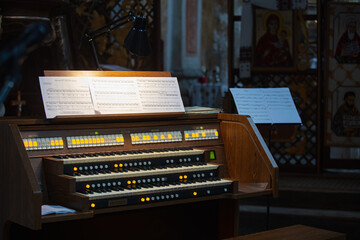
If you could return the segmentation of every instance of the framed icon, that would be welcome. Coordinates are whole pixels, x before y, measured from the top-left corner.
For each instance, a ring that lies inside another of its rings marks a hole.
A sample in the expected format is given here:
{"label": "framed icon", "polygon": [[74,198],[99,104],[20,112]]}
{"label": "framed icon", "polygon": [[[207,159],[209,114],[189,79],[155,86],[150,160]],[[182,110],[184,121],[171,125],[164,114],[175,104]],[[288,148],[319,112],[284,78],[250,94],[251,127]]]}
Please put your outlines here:
{"label": "framed icon", "polygon": [[254,25],[253,38],[253,46],[252,69],[255,70],[264,70],[269,71],[273,70],[277,71],[281,70],[295,70],[296,63],[295,44],[296,42],[294,29],[295,29],[294,11],[290,10],[280,11],[266,9],[254,7],[253,21]]}
{"label": "framed icon", "polygon": [[358,33],[360,33],[360,4],[356,3],[337,3],[333,2],[328,5],[327,31],[328,35],[326,47],[326,72],[325,76],[326,94],[325,119],[325,143],[330,146],[335,146],[358,147],[360,143],[360,78],[359,80],[360,71],[359,67],[360,61],[360,38]]}

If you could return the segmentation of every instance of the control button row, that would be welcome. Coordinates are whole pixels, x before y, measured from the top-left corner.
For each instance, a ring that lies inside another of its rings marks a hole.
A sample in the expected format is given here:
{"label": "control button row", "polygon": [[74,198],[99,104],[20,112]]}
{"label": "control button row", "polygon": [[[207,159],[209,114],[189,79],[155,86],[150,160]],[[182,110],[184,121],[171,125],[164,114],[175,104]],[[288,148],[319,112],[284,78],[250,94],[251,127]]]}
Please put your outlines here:
{"label": "control button row", "polygon": [[185,141],[193,141],[202,140],[217,139],[219,138],[219,134],[217,129],[207,129],[203,130],[190,130],[184,131]]}
{"label": "control button row", "polygon": [[67,142],[68,148],[73,148],[92,147],[113,146],[124,145],[124,138],[122,134],[110,134],[108,135],[104,135],[74,136],[69,136],[66,138]]}
{"label": "control button row", "polygon": [[23,139],[23,142],[26,150],[46,150],[59,149],[63,149],[64,147],[64,143],[62,137],[54,137],[46,138],[48,137],[44,138],[27,138]]}
{"label": "control button row", "polygon": [[180,131],[170,131],[166,132],[158,132],[138,133],[134,133],[130,134],[132,144],[134,145],[138,144],[155,143],[175,142],[181,142],[182,140],[182,135]]}

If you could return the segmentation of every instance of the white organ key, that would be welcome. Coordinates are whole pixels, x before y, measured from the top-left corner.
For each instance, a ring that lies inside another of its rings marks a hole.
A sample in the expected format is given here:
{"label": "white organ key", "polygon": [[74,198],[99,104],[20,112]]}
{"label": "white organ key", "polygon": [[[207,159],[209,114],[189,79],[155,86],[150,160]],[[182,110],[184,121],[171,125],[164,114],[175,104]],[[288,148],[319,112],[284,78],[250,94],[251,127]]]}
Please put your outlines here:
{"label": "white organ key", "polygon": [[136,160],[150,158],[176,157],[177,156],[188,156],[202,154],[204,153],[204,150],[195,149],[192,149],[188,150],[181,150],[175,151],[161,152],[157,152],[147,153],[147,152],[132,154],[128,153],[123,155],[97,156],[91,157],[93,156],[82,157],[63,159],[62,160],[64,164],[74,164],[89,163],[101,161],[111,161],[132,160]]}
{"label": "white organ key", "polygon": [[[147,176],[164,174],[187,173],[197,171],[199,171],[214,170],[218,168],[218,165],[210,164],[205,164],[207,165],[202,165],[184,166],[176,168],[157,169],[153,170],[141,170],[134,172],[123,172],[115,173],[115,172],[104,174],[90,175],[86,175],[76,176],[70,177],[76,179],[76,182],[82,182],[89,181],[104,180],[122,178],[130,178]],[[66,177],[69,178],[69,176]]]}
{"label": "white organ key", "polygon": [[201,182],[189,183],[178,185],[173,185],[149,188],[135,189],[125,189],[122,191],[117,191],[113,190],[109,192],[101,193],[84,194],[76,192],[78,194],[82,196],[89,197],[90,201],[102,199],[117,198],[143,194],[153,194],[159,192],[177,191],[190,189],[194,189],[206,187],[225,186],[229,185],[234,181],[223,179],[216,181],[211,181]]}

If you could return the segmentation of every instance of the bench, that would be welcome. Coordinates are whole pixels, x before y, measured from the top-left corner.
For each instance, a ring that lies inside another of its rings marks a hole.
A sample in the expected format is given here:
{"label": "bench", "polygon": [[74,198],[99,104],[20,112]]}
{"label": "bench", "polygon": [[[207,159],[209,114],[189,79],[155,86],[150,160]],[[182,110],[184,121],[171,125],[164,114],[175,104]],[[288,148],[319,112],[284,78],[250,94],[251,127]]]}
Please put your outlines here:
{"label": "bench", "polygon": [[302,225],[295,225],[286,227],[265,231],[236,237],[227,239],[225,240],[291,240],[346,240],[346,234],[342,233],[311,227]]}

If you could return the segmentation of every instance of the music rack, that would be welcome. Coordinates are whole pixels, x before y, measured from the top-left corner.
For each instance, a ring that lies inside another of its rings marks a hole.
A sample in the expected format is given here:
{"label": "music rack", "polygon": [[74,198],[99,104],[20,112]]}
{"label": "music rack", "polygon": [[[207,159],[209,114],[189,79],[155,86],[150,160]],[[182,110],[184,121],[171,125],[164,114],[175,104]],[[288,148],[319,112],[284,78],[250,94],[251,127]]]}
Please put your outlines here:
{"label": "music rack", "polygon": [[[123,237],[124,238],[166,238],[177,239],[206,237],[211,239],[237,236],[239,213],[239,199],[249,197],[267,195],[276,197],[278,192],[278,168],[255,125],[248,116],[221,114],[155,114],[65,117],[50,119],[4,119],[0,121],[1,134],[0,139],[0,180],[3,193],[0,199],[0,213],[1,235],[3,239],[27,236],[47,236],[55,239],[68,238],[73,239],[86,237],[90,239]],[[84,179],[85,173],[83,167],[96,167],[98,154],[117,169],[111,169],[110,179],[117,174],[121,164],[150,164],[154,168],[125,169],[130,177],[122,180],[121,187],[129,181],[136,185],[142,181],[156,181],[151,172],[167,180],[177,178],[180,185],[187,185],[186,190],[151,190],[142,185],[139,194],[130,192],[128,197],[117,197],[98,207],[99,203],[93,204],[84,193],[79,192],[74,184],[74,179]],[[77,209],[74,213],[41,216],[41,208],[42,204],[58,204]],[[214,183],[205,179],[206,186],[200,184],[203,180],[193,184],[190,180],[197,181],[201,174],[218,175],[214,182],[222,181],[225,185],[207,185]],[[186,164],[182,166],[183,156],[191,156]],[[157,167],[162,160],[168,170]],[[66,175],[61,171],[68,165]],[[92,159],[96,164],[89,164],[87,160]],[[168,163],[169,159],[174,159],[175,163]],[[162,142],[157,139],[164,135]],[[194,160],[201,162],[193,165]],[[78,165],[81,161],[87,165]],[[162,157],[171,155],[175,158]]]}

